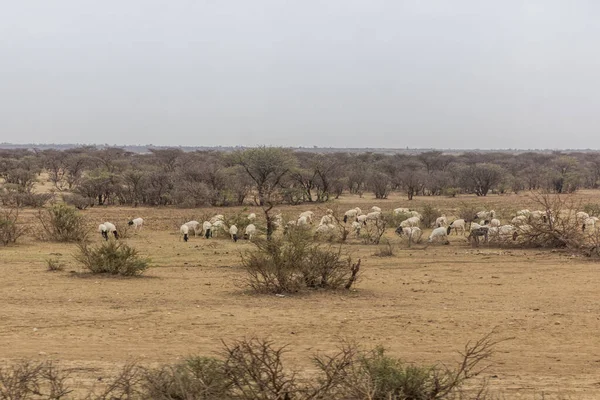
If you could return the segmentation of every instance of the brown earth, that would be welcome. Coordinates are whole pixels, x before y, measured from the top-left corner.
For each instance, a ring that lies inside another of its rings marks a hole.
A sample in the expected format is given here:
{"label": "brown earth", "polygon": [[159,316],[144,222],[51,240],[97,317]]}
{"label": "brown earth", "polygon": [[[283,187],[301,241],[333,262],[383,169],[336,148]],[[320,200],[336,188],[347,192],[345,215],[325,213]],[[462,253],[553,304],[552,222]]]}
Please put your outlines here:
{"label": "brown earth", "polygon": [[[369,347],[382,343],[391,354],[412,362],[452,364],[465,344],[494,330],[497,338],[514,338],[498,345],[490,368],[486,373],[493,391],[507,397],[541,398],[543,393],[577,399],[600,399],[600,329],[599,264],[563,251],[524,249],[471,248],[463,237],[451,236],[451,245],[414,246],[411,250],[390,230],[386,235],[398,245],[395,257],[374,257],[375,247],[352,242],[349,246],[353,255],[362,259],[363,275],[355,291],[330,293],[318,292],[282,297],[249,294],[239,285],[244,276],[240,266],[240,253],[253,247],[246,240],[235,244],[223,236],[212,240],[192,237],[188,243],[178,240],[177,227],[186,220],[217,212],[230,215],[240,209],[103,208],[98,206],[84,212],[92,227],[107,219],[123,225],[130,217],[141,216],[147,221],[143,231],[124,240],[152,259],[152,268],[141,278],[115,278],[86,275],[70,256],[77,250],[74,245],[43,242],[28,236],[19,245],[0,248],[0,358],[5,363],[24,358],[40,360],[53,358],[72,370],[79,386],[88,386],[100,377],[107,377],[125,362],[135,359],[142,363],[172,363],[190,354],[214,355],[222,341],[254,336],[267,337],[280,344],[289,344],[289,365],[311,371],[310,353],[332,351],[343,339],[353,339]],[[505,221],[518,208],[536,208],[526,195],[417,199],[410,203],[398,196],[381,202],[370,197],[347,196],[332,205],[342,210],[358,205],[366,209],[375,204],[385,209],[408,206],[417,209],[428,201],[450,215],[463,201],[498,210]],[[68,265],[64,272],[46,272],[45,259],[56,256]],[[281,209],[292,216],[310,208],[321,215],[326,206],[306,205]],[[600,192],[586,191],[576,196],[583,203],[600,201]],[[29,210],[26,217],[32,221],[35,211]],[[100,234],[95,234],[92,241],[100,243]]]}

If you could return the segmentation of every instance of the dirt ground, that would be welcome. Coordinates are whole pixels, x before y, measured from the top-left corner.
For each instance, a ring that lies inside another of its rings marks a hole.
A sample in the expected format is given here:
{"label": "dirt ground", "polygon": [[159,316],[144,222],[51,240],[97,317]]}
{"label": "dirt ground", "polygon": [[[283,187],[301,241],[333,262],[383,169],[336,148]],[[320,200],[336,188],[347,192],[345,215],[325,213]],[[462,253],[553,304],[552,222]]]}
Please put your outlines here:
{"label": "dirt ground", "polygon": [[[240,254],[253,246],[245,241],[234,243],[225,237],[208,240],[192,237],[188,243],[178,240],[177,227],[186,220],[218,212],[229,216],[240,208],[194,210],[96,207],[84,212],[92,227],[107,219],[123,225],[129,218],[140,216],[147,220],[143,231],[124,240],[152,259],[152,268],[141,278],[116,278],[86,275],[72,258],[76,246],[44,242],[26,236],[19,245],[0,248],[0,361],[57,359],[77,377],[77,385],[88,386],[130,360],[144,363],[171,363],[191,354],[214,355],[223,341],[255,336],[269,338],[280,344],[289,344],[289,365],[311,371],[310,354],[331,351],[344,339],[353,339],[369,347],[382,343],[392,354],[411,362],[452,364],[465,344],[494,330],[497,338],[513,338],[498,345],[489,370],[485,373],[494,392],[505,398],[541,398],[542,394],[573,399],[600,399],[600,297],[600,264],[560,251],[528,249],[471,248],[463,237],[451,236],[451,245],[416,246],[410,249],[389,229],[387,236],[398,245],[394,257],[374,257],[375,247],[352,241],[348,246],[354,257],[362,259],[363,275],[354,292],[319,292],[281,297],[249,294],[239,284],[244,276],[240,266]],[[366,194],[364,198],[349,195],[327,206],[343,210],[359,205],[364,210],[375,204],[387,210],[397,207],[419,208],[428,201],[450,216],[463,201],[498,210],[504,223],[518,208],[537,209],[527,195],[447,198],[419,198],[409,203],[402,196],[379,202]],[[306,205],[280,208],[289,216],[310,209],[322,216],[326,205]],[[63,272],[46,272],[45,259],[56,256],[68,265]],[[588,191],[576,195],[581,203],[600,202],[600,193]],[[26,217],[32,221],[35,211],[29,210]],[[92,241],[100,243],[100,234],[95,234]]]}

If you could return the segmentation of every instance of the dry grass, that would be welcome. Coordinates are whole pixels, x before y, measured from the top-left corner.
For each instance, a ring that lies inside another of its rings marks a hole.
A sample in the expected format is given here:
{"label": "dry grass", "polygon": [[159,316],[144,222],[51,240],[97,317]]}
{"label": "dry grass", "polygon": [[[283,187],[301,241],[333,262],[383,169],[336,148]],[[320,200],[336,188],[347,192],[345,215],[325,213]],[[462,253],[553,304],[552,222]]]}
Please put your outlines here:
{"label": "dry grass", "polygon": [[[483,246],[472,250],[463,236],[450,236],[451,245],[407,249],[389,228],[384,237],[397,245],[392,257],[374,257],[376,247],[349,236],[348,243],[355,258],[362,258],[362,278],[355,291],[279,297],[244,293],[235,283],[243,278],[239,253],[252,247],[247,241],[193,238],[187,243],[178,240],[177,228],[187,214],[233,214],[241,209],[210,209],[194,210],[96,207],[82,211],[92,229],[105,219],[124,224],[133,214],[145,218],[145,228],[125,241],[152,259],[154,267],[141,279],[82,278],[76,263],[69,257],[77,251],[75,244],[43,242],[25,236],[17,245],[0,248],[1,343],[0,362],[30,357],[37,360],[58,359],[85,388],[99,383],[129,360],[136,359],[145,364],[172,363],[192,353],[211,355],[222,339],[235,340],[245,336],[267,337],[280,343],[290,343],[289,362],[301,370],[312,371],[304,354],[331,351],[343,336],[369,345],[384,344],[394,356],[421,363],[451,363],[455,358],[454,350],[472,338],[482,336],[495,326],[501,337],[515,336],[515,340],[501,344],[488,375],[491,390],[513,399],[516,393],[530,399],[537,393],[582,399],[600,397],[596,374],[600,350],[595,338],[600,327],[597,289],[600,282],[597,264],[568,253],[546,250],[496,249]],[[524,195],[446,198],[417,198],[409,203],[400,195],[384,201],[350,196],[340,199],[340,210],[357,206],[367,209],[375,203],[386,210],[398,207],[418,209],[429,203],[451,218],[464,202],[497,211],[504,222],[516,209],[535,208],[533,201]],[[66,266],[63,272],[46,273],[45,261],[53,253],[61,253]],[[287,216],[312,208],[320,217],[328,206],[281,207]],[[584,203],[600,203],[600,192],[582,192],[575,196]],[[35,211],[23,212],[24,221],[33,223]],[[92,234],[92,244],[101,243],[100,234]]]}

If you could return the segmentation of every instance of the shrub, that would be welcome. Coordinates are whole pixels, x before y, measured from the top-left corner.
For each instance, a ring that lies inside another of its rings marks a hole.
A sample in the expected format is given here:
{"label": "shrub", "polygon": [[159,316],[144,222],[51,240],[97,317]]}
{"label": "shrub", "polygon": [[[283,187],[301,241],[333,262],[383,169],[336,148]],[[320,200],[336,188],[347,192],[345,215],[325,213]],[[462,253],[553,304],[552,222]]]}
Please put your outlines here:
{"label": "shrub", "polygon": [[392,243],[388,240],[386,239],[383,244],[379,247],[378,251],[374,253],[375,256],[382,257],[389,257],[394,256],[394,247]]}
{"label": "shrub", "polygon": [[314,243],[307,231],[300,229],[290,229],[284,237],[268,240],[260,238],[252,241],[256,248],[246,253],[242,258],[242,264],[247,274],[246,282],[249,287],[255,291],[272,293],[295,292],[305,288],[318,288],[337,289],[343,287],[349,289],[355,281],[359,270],[360,262],[353,264],[351,257],[343,257],[341,245],[338,249]]}
{"label": "shrub", "polygon": [[79,194],[63,194],[62,198],[64,202],[68,205],[74,206],[76,209],[83,210],[89,207],[93,207],[95,203],[95,199],[83,196]]}
{"label": "shrub", "polygon": [[441,216],[441,215],[440,211],[436,209],[432,206],[430,204],[426,204],[423,208],[423,210],[421,214],[422,216],[422,220],[423,224],[427,227],[432,227],[435,223],[436,219]]}
{"label": "shrub", "polygon": [[88,232],[86,228],[84,219],[75,208],[64,204],[56,204],[44,210],[39,211],[37,217],[41,224],[43,238],[46,239],[61,242],[67,242],[82,241],[86,239]]}
{"label": "shrub", "polygon": [[387,227],[387,221],[384,216],[378,219],[373,222],[368,222],[366,226],[361,229],[361,236],[363,239],[363,243],[368,244],[373,244],[377,245],[380,243],[381,239],[384,234]]}
{"label": "shrub", "polygon": [[477,206],[465,203],[461,203],[461,206],[459,207],[458,214],[460,219],[463,219],[468,223],[472,222],[477,212],[482,211]]}
{"label": "shrub", "polygon": [[384,219],[387,221],[390,226],[396,227],[400,226],[401,223],[412,216],[411,214],[403,213],[397,213],[397,214],[392,211],[392,212],[384,214]]}
{"label": "shrub", "polygon": [[0,367],[0,399],[61,399],[66,397],[72,390],[67,387],[68,374],[61,370],[51,361],[37,363],[29,361],[22,361],[10,366],[4,367]]}
{"label": "shrub", "polygon": [[46,260],[47,268],[48,271],[60,271],[64,270],[64,264],[57,258],[50,258]]}
{"label": "shrub", "polygon": [[96,247],[91,247],[84,243],[79,243],[79,253],[75,255],[75,259],[94,274],[102,273],[106,273],[114,275],[129,276],[141,275],[148,267],[150,260],[139,256],[137,250],[124,243],[113,240],[109,240]]}
{"label": "shrub", "polygon": [[11,243],[15,243],[19,238],[27,232],[27,228],[24,226],[19,224],[19,208],[6,208],[1,210],[0,211],[0,243],[6,246]]}
{"label": "shrub", "polygon": [[596,216],[600,215],[600,204],[588,203],[584,205],[583,210],[583,211],[587,213],[591,216]]}

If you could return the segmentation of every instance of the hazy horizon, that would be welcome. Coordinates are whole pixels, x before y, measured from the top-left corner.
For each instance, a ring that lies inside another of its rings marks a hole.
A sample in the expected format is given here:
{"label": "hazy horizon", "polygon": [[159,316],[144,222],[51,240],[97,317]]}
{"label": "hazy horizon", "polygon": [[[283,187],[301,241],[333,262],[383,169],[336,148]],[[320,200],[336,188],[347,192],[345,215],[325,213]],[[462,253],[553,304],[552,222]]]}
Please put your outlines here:
{"label": "hazy horizon", "polygon": [[292,147],[455,149],[600,149],[596,126],[600,124],[600,83],[596,76],[600,64],[599,3],[588,1],[507,1],[503,2],[457,1],[286,1],[266,0],[254,2],[108,0],[101,3],[67,0],[48,2],[28,0],[6,4],[0,17],[0,142],[75,144],[136,143],[160,146],[249,146],[266,145]]}

